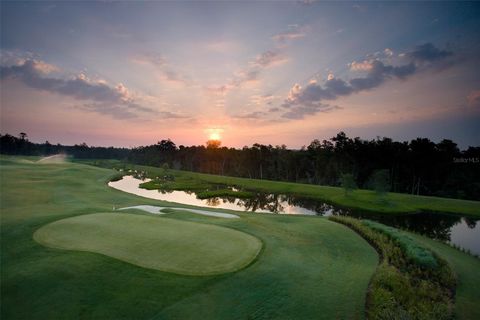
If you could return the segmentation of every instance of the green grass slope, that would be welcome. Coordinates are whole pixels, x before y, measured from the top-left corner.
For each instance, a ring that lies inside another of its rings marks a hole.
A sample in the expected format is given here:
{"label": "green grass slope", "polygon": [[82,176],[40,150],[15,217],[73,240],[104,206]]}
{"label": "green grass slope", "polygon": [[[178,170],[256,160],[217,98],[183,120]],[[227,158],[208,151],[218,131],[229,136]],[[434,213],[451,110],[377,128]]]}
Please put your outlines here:
{"label": "green grass slope", "polygon": [[236,271],[246,266],[257,256],[262,246],[261,241],[250,235],[231,229],[211,225],[181,221],[166,218],[160,219],[155,217],[120,213],[96,213],[58,220],[41,228],[34,233],[34,239],[44,245],[55,248],[95,252],[140,266],[153,269],[187,275],[202,275],[217,274]]}
{"label": "green grass slope", "polygon": [[[324,319],[364,319],[364,301],[368,282],[361,279],[372,275],[378,261],[377,255],[372,251],[364,249],[365,242],[347,228],[322,218],[259,215],[245,218],[234,222],[236,228],[248,230],[254,234],[261,235],[266,245],[257,262],[250,266],[247,270],[213,285],[206,291],[200,291],[160,311],[153,319]],[[205,219],[188,213],[178,218],[193,221],[200,221]],[[216,224],[231,224],[231,220],[215,220]],[[363,293],[358,292],[359,286],[363,288]],[[363,295],[359,302],[358,294]]]}
{"label": "green grass slope", "polygon": [[[147,216],[158,221],[172,220],[226,227],[247,233],[261,240],[264,246],[254,263],[239,271],[220,275],[200,276],[188,276],[144,268],[97,253],[67,250],[45,247],[34,240],[33,235],[39,229],[57,220],[101,212],[110,212],[113,207],[147,204],[165,206],[169,204],[130,195],[110,188],[105,184],[114,171],[78,164],[39,164],[17,158],[2,158],[0,167],[1,253],[1,319],[8,319],[197,319],[201,318],[216,319],[310,319],[314,318],[337,319],[356,319],[364,317],[365,295],[369,280],[379,259],[376,253],[363,239],[347,228],[319,217],[300,217],[237,213],[241,219],[223,219],[176,212],[165,217]],[[129,214],[138,216],[138,211],[131,210]]]}
{"label": "green grass slope", "polygon": [[[355,190],[350,196],[346,196],[343,188],[305,184],[272,181],[220,176],[189,172],[185,171],[173,171],[176,175],[194,180],[202,180],[213,183],[218,183],[230,185],[234,185],[250,189],[254,189],[270,193],[286,193],[296,195],[327,201],[341,206],[365,210],[388,213],[400,213],[420,211],[431,211],[446,212],[458,214],[463,214],[480,217],[480,201],[475,201],[413,195],[397,193],[388,193],[384,199],[379,199],[376,193],[370,190]],[[141,167],[150,173],[153,167]]]}

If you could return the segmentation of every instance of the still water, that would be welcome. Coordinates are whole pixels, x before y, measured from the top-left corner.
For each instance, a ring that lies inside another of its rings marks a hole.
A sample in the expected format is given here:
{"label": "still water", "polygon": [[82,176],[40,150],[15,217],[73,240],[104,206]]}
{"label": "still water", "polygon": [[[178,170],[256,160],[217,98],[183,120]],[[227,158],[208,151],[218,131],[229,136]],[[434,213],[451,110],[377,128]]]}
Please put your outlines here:
{"label": "still water", "polygon": [[197,199],[196,194],[192,192],[180,191],[172,191],[150,190],[140,188],[139,185],[151,179],[140,180],[132,176],[125,176],[120,180],[108,183],[109,186],[122,191],[135,194],[147,198],[172,202],[203,207],[211,207],[223,209],[251,211],[265,213],[295,214],[312,215],[318,215],[320,211],[319,212],[289,203],[288,198],[282,195],[260,195],[253,199],[223,198]]}
{"label": "still water", "polygon": [[370,213],[364,213],[336,207],[320,201],[283,195],[258,193],[251,199],[242,199],[231,197],[219,197],[207,199],[197,199],[196,193],[185,191],[172,191],[148,190],[138,187],[142,183],[151,181],[147,179],[143,180],[130,176],[125,176],[120,180],[108,183],[113,188],[147,198],[204,207],[211,207],[223,209],[238,210],[266,213],[309,215],[320,215],[324,216],[335,215],[346,215],[375,220],[388,225],[417,232],[433,238],[448,242],[469,250],[475,254],[480,255],[480,228],[477,220],[470,218],[438,213],[427,213],[409,214],[397,216],[378,215]]}

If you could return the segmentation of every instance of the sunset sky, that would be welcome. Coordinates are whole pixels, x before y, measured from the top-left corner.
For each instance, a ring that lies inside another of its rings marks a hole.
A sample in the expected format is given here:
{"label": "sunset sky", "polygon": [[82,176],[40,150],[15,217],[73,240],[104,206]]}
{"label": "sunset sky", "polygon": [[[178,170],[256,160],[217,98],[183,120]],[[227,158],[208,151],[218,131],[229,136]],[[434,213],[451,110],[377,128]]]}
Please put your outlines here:
{"label": "sunset sky", "polygon": [[299,148],[315,139],[328,139],[340,131],[366,139],[384,135],[402,141],[422,136],[438,141],[445,137],[456,141],[463,148],[480,143],[480,3],[410,3],[354,2],[331,3],[294,1],[290,2],[142,2],[80,1],[76,2],[1,2],[1,121],[0,132],[15,134],[26,131],[31,141],[70,144],[85,142],[90,145],[139,146],[170,138],[178,145],[204,144],[211,136],[221,138],[223,145],[238,147],[259,143]]}

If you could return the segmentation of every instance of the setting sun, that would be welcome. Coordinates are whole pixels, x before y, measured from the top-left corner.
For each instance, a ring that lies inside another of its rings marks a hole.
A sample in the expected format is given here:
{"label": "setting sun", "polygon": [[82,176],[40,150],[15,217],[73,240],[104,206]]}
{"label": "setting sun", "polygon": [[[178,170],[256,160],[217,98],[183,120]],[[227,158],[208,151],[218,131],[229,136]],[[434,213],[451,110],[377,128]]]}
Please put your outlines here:
{"label": "setting sun", "polygon": [[209,137],[210,140],[220,140],[221,138],[219,133],[215,132],[213,133],[211,133]]}
{"label": "setting sun", "polygon": [[210,128],[205,130],[208,135],[208,140],[216,140],[220,141],[222,137],[221,136],[222,131],[223,133],[223,129],[217,128]]}

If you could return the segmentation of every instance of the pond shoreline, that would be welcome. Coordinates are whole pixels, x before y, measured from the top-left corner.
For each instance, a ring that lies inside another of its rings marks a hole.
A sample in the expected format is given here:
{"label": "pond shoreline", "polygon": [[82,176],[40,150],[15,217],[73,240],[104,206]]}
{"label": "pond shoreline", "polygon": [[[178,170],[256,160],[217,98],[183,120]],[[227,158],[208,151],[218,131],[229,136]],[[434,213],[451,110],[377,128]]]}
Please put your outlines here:
{"label": "pond shoreline", "polygon": [[[309,198],[303,198],[280,194],[264,194],[260,192],[254,193],[253,190],[248,190],[254,198],[217,197],[200,199],[196,195],[202,191],[198,190],[185,191],[175,190],[161,190],[150,188],[142,188],[142,184],[150,182],[150,179],[139,179],[127,174],[118,180],[118,176],[107,184],[113,188],[138,195],[147,198],[201,207],[272,214],[308,215],[327,216],[333,215],[372,219],[391,226],[403,229],[430,237],[471,253],[476,256],[480,256],[480,228],[477,224],[477,219],[448,213],[432,212],[424,212],[400,214],[384,214],[380,212],[364,211],[344,208]],[[230,194],[235,194],[236,190],[242,192],[234,187],[229,186]]]}

